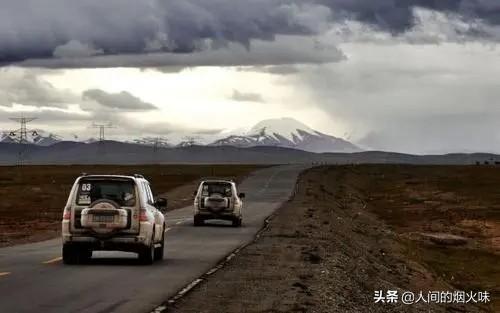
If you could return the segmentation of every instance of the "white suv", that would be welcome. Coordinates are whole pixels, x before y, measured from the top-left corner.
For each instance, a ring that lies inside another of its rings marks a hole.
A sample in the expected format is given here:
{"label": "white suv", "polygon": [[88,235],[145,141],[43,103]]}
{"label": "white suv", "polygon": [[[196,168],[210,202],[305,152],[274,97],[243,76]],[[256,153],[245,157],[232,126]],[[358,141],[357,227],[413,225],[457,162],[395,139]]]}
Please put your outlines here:
{"label": "white suv", "polygon": [[214,180],[205,180],[200,183],[198,188],[195,192],[194,207],[194,226],[200,226],[204,224],[205,220],[212,219],[230,220],[233,226],[238,227],[242,226],[242,212],[244,193],[238,193],[236,185],[233,181],[221,180],[212,179]]}
{"label": "white suv", "polygon": [[148,181],[141,175],[126,176],[110,175],[83,175],[77,178],[72,188],[63,214],[62,227],[62,235],[63,245],[62,252],[64,264],[73,264],[86,261],[91,258],[93,250],[117,250],[138,253],[140,261],[145,264],[152,264],[154,260],[163,260],[164,248],[165,219],[163,214],[166,210],[168,200],[161,198],[155,200]]}

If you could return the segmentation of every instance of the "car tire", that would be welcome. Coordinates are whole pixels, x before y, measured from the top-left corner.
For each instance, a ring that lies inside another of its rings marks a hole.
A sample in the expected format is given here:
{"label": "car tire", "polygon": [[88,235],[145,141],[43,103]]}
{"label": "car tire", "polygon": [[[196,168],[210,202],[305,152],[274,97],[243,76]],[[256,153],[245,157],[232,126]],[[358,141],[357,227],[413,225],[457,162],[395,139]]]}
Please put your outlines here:
{"label": "car tire", "polygon": [[153,264],[155,257],[155,252],[154,243],[152,239],[150,245],[151,246],[147,246],[143,247],[139,253],[139,259],[141,263],[145,265],[149,265]]}
{"label": "car tire", "polygon": [[92,257],[93,252],[91,249],[87,248],[82,248],[77,251],[77,256],[79,264],[80,263],[88,263]]}
{"label": "car tire", "polygon": [[203,226],[204,224],[204,220],[199,216],[194,216],[193,221],[193,225],[196,226]]}
{"label": "car tire", "polygon": [[155,248],[154,253],[154,260],[157,261],[162,260],[164,259],[164,255],[165,235],[165,224],[163,227],[163,232],[161,242],[161,246],[157,248]]}
{"label": "car tire", "polygon": [[78,251],[74,248],[76,247],[66,244],[64,244],[62,250],[62,255],[63,263],[69,265],[77,264],[78,262]]}
{"label": "car tire", "polygon": [[233,219],[232,224],[233,227],[241,227],[242,225],[242,219],[241,217],[237,217]]}

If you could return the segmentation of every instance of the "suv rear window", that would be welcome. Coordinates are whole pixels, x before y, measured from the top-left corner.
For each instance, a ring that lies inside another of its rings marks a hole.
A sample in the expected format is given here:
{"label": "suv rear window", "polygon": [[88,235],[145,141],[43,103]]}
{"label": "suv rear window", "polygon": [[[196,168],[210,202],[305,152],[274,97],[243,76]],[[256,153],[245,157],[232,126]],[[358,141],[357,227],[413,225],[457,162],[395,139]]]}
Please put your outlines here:
{"label": "suv rear window", "polygon": [[133,181],[123,180],[88,179],[82,179],[79,184],[78,189],[77,197],[76,201],[77,205],[88,205],[97,200],[105,199],[114,201],[121,206],[135,206],[136,200],[136,196],[135,185]]}
{"label": "suv rear window", "polygon": [[230,183],[222,182],[205,182],[202,187],[202,196],[210,196],[213,194],[219,194],[225,197],[231,197],[232,195],[232,186]]}

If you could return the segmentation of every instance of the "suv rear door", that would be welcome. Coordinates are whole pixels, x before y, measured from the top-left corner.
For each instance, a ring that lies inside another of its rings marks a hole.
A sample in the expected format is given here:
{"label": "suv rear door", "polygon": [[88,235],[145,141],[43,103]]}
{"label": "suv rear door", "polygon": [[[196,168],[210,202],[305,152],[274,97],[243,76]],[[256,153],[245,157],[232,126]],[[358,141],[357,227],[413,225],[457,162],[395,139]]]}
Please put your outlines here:
{"label": "suv rear door", "polygon": [[130,178],[126,178],[104,177],[83,177],[78,180],[76,191],[72,200],[72,216],[71,231],[76,233],[89,231],[81,226],[81,214],[82,210],[88,208],[91,204],[97,200],[105,199],[115,201],[123,209],[127,211],[127,228],[120,230],[120,233],[131,234],[136,234],[139,230],[139,219],[138,221],[140,203],[139,198],[139,191],[134,180]]}

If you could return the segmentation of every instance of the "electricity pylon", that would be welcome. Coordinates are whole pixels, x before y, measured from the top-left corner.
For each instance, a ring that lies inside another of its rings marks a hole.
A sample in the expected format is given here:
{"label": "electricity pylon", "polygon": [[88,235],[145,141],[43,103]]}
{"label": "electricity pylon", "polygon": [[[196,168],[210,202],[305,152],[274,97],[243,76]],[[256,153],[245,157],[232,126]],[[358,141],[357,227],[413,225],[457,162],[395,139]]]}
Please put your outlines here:
{"label": "electricity pylon", "polygon": [[[37,119],[36,117],[14,117],[12,118],[8,118],[11,120],[20,123],[20,128],[9,133],[9,137],[14,137],[13,139],[18,142],[18,143],[23,144],[29,143],[27,135],[28,131],[27,128],[27,124]],[[32,131],[34,136],[36,137],[37,133],[36,131]]]}
{"label": "electricity pylon", "polygon": [[167,147],[168,145],[168,139],[161,137],[156,137],[154,141],[154,151],[155,153],[158,152],[159,148],[162,147]]}
{"label": "electricity pylon", "polygon": [[197,136],[187,136],[185,137],[184,138],[184,142],[185,146],[193,146],[197,144],[197,140],[200,138]]}
{"label": "electricity pylon", "polygon": [[[8,118],[11,120],[20,123],[20,128],[16,130],[9,132],[9,137],[13,139],[16,142],[25,145],[18,152],[17,163],[18,166],[22,166],[24,162],[24,157],[27,150],[28,145],[24,144],[29,144],[27,133],[28,134],[27,124],[37,119],[36,117],[26,117],[18,117]],[[32,132],[33,136],[37,136],[37,133],[34,129]]]}
{"label": "electricity pylon", "polygon": [[105,141],[105,131],[106,129],[115,128],[112,124],[112,123],[108,122],[110,123],[100,124],[94,123],[89,127],[99,129],[99,142],[102,143]]}

